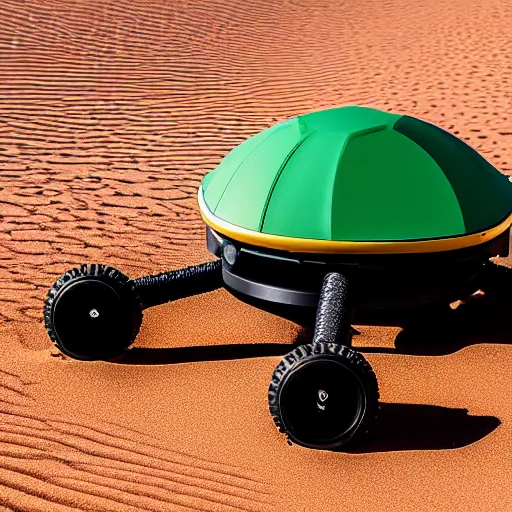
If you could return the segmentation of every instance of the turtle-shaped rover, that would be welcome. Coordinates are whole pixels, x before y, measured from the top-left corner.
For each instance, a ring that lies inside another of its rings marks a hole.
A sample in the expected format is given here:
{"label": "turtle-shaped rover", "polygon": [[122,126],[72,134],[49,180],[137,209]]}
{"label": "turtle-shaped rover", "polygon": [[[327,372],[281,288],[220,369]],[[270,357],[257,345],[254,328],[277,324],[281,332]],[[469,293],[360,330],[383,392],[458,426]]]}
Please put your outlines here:
{"label": "turtle-shaped rover", "polygon": [[65,273],[51,288],[45,301],[44,320],[51,339],[64,354],[81,360],[108,359],[118,356],[132,344],[142,323],[142,309],[225,286],[233,295],[249,303],[297,321],[313,319],[312,342],[292,349],[275,368],[268,392],[270,414],[282,433],[301,446],[325,449],[339,449],[353,443],[368,429],[377,412],[379,395],[376,376],[363,356],[351,347],[351,315],[354,308],[406,307],[437,302],[448,303],[484,288],[496,270],[489,258],[508,255],[510,227],[512,223],[512,183],[466,143],[444,130],[416,118],[363,107],[349,106],[306,114],[274,125],[233,148],[216,169],[206,174],[198,191],[199,208],[206,227],[207,247],[219,259],[179,270],[131,280],[115,268],[87,263]]}

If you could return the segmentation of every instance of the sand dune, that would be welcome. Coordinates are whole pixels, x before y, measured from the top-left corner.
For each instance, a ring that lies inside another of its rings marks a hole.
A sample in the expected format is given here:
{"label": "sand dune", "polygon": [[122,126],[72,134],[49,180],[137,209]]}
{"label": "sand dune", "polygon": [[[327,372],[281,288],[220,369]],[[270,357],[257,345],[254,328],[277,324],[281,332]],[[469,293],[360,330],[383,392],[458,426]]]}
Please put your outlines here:
{"label": "sand dune", "polygon": [[369,325],[361,319],[355,339],[377,372],[383,404],[375,435],[356,453],[319,452],[288,445],[272,424],[265,401],[269,378],[280,357],[301,334],[296,325],[240,303],[224,290],[147,310],[134,350],[118,363],[80,363],[60,357],[47,339],[42,322],[42,303],[48,287],[67,269],[83,262],[106,262],[134,278],[211,259],[203,243],[204,232],[194,196],[201,179],[234,145],[276,122],[307,111],[348,104],[358,104],[414,115],[440,125],[468,142],[506,175],[512,175],[512,110],[511,3],[505,0],[364,1],[266,2],[216,1],[2,1],[0,23],[0,510],[201,511],[448,510],[511,511],[512,429],[509,424],[512,362],[509,306],[480,297],[443,316],[427,316],[413,324]]}

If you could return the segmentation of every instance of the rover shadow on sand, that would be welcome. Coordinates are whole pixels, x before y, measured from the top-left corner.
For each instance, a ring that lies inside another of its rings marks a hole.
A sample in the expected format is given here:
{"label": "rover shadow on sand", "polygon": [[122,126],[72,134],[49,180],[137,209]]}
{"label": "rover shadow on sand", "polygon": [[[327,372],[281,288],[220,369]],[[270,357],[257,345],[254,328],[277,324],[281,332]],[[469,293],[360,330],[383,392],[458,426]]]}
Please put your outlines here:
{"label": "rover shadow on sand", "polygon": [[[482,294],[478,294],[455,306],[417,308],[413,310],[358,311],[354,319],[356,325],[400,326],[402,330],[397,335],[394,348],[357,347],[357,332],[354,328],[353,344],[360,352],[434,356],[451,354],[467,346],[484,343],[512,344],[512,332],[509,321],[509,304],[489,298]],[[473,416],[465,409],[450,408],[420,404],[381,403],[379,415],[372,434],[361,445],[348,449],[352,453],[364,453],[411,450],[439,450],[461,448],[483,439],[500,425],[500,420],[493,416]],[[295,347],[311,340],[315,316],[293,308],[287,310],[280,307],[279,311],[270,308],[272,312],[302,325],[302,329],[292,344],[263,343],[171,348],[133,348],[115,362],[119,364],[139,364],[164,365],[191,362],[226,360],[260,357],[283,356]]]}

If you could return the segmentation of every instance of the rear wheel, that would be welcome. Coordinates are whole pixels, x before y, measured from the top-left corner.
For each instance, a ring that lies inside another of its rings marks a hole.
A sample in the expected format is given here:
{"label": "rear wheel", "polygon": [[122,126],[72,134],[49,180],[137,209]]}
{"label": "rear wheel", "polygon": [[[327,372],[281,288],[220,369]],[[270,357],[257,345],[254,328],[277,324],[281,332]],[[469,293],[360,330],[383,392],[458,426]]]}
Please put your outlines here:
{"label": "rear wheel", "polygon": [[274,421],[281,432],[286,434],[289,440],[305,447],[330,450],[338,450],[356,444],[369,429],[378,409],[378,387],[375,375],[369,364],[360,353],[348,347],[332,343],[318,343],[307,345],[302,345],[286,355],[274,371],[269,389],[269,408]]}
{"label": "rear wheel", "polygon": [[51,339],[61,352],[75,359],[86,360],[100,360],[111,359],[123,353],[133,342],[139,330],[142,320],[142,309],[140,300],[133,290],[128,277],[115,269],[104,265],[92,264],[85,264],[68,271],[56,281],[49,291],[45,301],[44,312],[45,327]]}

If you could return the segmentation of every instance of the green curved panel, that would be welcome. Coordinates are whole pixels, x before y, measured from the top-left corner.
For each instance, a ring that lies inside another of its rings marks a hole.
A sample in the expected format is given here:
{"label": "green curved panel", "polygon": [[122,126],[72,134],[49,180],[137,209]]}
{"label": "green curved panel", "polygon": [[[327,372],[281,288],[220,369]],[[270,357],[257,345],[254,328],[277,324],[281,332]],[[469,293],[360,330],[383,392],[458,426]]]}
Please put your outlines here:
{"label": "green curved panel", "polygon": [[283,168],[269,200],[262,228],[264,233],[296,237],[330,240],[332,236],[331,216],[332,204],[332,192],[340,158],[348,141],[353,137],[366,133],[382,130],[392,126],[400,116],[373,109],[353,106],[333,109],[307,114],[299,118],[304,127],[310,134],[307,139],[297,150]]}
{"label": "green curved panel", "polygon": [[227,154],[216,168],[205,175],[202,182],[202,188],[205,202],[209,209],[214,212],[227,186],[239,167],[253,150],[261,144],[275,131],[281,126],[278,124],[249,138],[234,148]]}
{"label": "green curved panel", "polygon": [[264,143],[255,146],[247,155],[230,180],[214,212],[216,216],[234,224],[252,230],[259,230],[269,194],[271,193],[275,179],[286,160],[306,135],[301,128],[300,121],[296,118],[281,124],[265,139]]}
{"label": "green curved panel", "polygon": [[429,123],[408,116],[404,116],[394,124],[394,129],[403,134],[427,151],[443,171],[450,183],[458,199],[465,224],[465,233],[470,234],[480,232],[496,225],[509,215],[512,210],[512,187],[507,177],[503,175],[477,152],[464,142],[446,131]]}
{"label": "green curved panel", "polygon": [[438,127],[413,118],[362,107],[350,106],[310,113],[278,124],[252,137],[232,150],[216,169],[203,178],[202,186],[206,205],[216,216],[238,226],[270,234],[324,240],[357,241],[396,241],[430,239],[457,236],[482,231],[497,224],[511,213],[512,207],[512,184],[468,145]]}
{"label": "green curved panel", "polygon": [[465,232],[463,219],[457,199],[448,180],[432,158],[422,149],[406,137],[392,130],[385,130],[353,138],[348,144],[341,159],[333,189],[332,226],[332,240],[374,241],[392,241],[437,238],[458,235]]}
{"label": "green curved panel", "polygon": [[344,106],[346,107],[328,109],[321,111],[306,114],[300,117],[301,121],[306,125],[309,131],[322,131],[327,132],[332,131],[343,132],[349,134],[355,134],[361,131],[371,128],[383,127],[386,125],[391,126],[401,115],[385,112],[371,108],[356,106]]}
{"label": "green curved panel", "polygon": [[215,171],[216,169],[213,170],[207,173],[203,177],[201,184],[202,189],[204,195],[204,192],[207,188],[211,180],[215,174]]}
{"label": "green curved panel", "polygon": [[331,229],[331,205],[332,189],[340,156],[348,136],[346,133],[332,132],[325,133],[315,132],[308,137],[288,161],[277,182],[268,205],[262,228],[264,233],[306,238],[323,239],[330,239]]}

